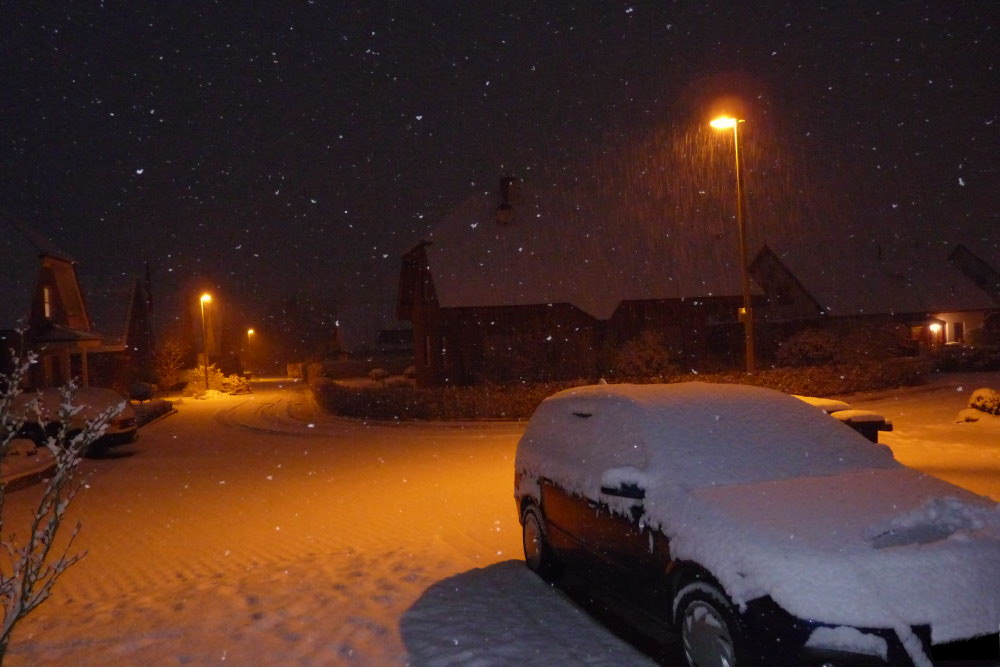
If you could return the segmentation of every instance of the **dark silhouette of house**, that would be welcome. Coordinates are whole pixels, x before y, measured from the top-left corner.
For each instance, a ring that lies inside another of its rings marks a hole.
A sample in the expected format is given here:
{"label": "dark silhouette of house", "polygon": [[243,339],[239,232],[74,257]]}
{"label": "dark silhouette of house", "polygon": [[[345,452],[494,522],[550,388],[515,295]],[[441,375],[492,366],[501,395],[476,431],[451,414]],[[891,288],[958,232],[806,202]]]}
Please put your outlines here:
{"label": "dark silhouette of house", "polygon": [[22,222],[5,213],[0,213],[0,312],[0,340],[4,370],[10,369],[12,355],[32,351],[38,353],[39,361],[32,369],[29,381],[36,387],[60,385],[75,377],[85,386],[89,383],[89,354],[101,345],[101,336],[93,331],[82,291],[78,280],[75,261]]}
{"label": "dark silhouette of house", "polygon": [[[413,323],[417,380],[423,384],[460,383],[489,380],[552,379],[593,376],[604,371],[611,351],[647,330],[657,332],[674,358],[734,364],[742,355],[742,327],[737,316],[742,297],[737,240],[698,232],[683,220],[668,226],[647,208],[621,208],[609,197],[560,189],[530,189],[516,179],[506,178],[498,190],[473,195],[444,219],[431,236],[403,255],[396,315]],[[754,284],[754,300],[764,295]]]}
{"label": "dark silhouette of house", "polygon": [[[648,331],[654,331],[675,362],[692,367],[738,366],[742,360],[741,289],[738,246],[732,235],[707,233],[697,218],[668,220],[657,208],[607,188],[528,187],[518,179],[503,178],[498,189],[474,194],[448,214],[430,234],[402,257],[396,316],[412,323],[417,381],[432,384],[594,377],[606,371],[616,348]],[[929,345],[959,342],[999,305],[989,291],[997,276],[987,263],[978,264],[951,244],[900,243],[883,247],[854,240],[789,236],[751,245],[751,273],[758,356],[769,358],[783,340],[801,329],[817,327],[843,331],[869,322],[907,325],[914,341]]]}

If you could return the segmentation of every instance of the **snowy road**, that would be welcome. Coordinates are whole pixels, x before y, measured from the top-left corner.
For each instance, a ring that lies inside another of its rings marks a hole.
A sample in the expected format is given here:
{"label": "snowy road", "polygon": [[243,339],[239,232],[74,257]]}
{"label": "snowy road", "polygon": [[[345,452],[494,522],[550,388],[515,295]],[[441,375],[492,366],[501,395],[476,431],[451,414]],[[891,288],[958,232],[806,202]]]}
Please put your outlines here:
{"label": "snowy road", "polygon": [[[543,664],[560,655],[563,662],[645,664],[649,661],[603,629],[524,569],[512,492],[513,454],[522,425],[504,423],[458,426],[369,426],[349,421],[297,422],[287,412],[309,408],[292,393],[273,386],[251,395],[182,403],[176,415],[144,428],[129,457],[85,462],[89,485],[75,500],[70,513],[84,524],[77,544],[89,554],[62,578],[53,596],[18,628],[8,656],[12,665],[203,664],[465,664],[474,656],[496,663]],[[22,514],[35,494],[29,489],[12,495],[8,510]]]}
{"label": "snowy road", "polygon": [[[513,455],[523,425],[507,423],[452,425],[367,425],[321,417],[296,391],[273,384],[252,395],[182,403],[176,415],[144,428],[129,457],[85,462],[89,485],[75,500],[70,513],[84,524],[77,544],[89,554],[61,580],[53,597],[18,629],[8,655],[11,665],[205,664],[270,665],[450,665],[651,664],[650,660],[608,632],[524,569],[512,493]],[[958,381],[928,391],[853,399],[856,406],[882,411],[895,423],[896,431],[884,437],[902,461],[1000,499],[1000,429],[994,425],[956,425],[952,418],[975,385]],[[23,517],[37,490],[28,489],[11,495],[7,511]],[[1000,374],[971,381],[1000,388]]]}

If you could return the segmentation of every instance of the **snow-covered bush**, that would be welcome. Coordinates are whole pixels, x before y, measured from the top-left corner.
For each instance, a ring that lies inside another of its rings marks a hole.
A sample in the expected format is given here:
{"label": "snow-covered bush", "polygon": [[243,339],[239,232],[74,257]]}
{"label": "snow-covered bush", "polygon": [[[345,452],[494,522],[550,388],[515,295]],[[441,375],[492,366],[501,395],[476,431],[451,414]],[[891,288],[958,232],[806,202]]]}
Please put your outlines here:
{"label": "snow-covered bush", "polygon": [[207,390],[223,391],[223,387],[225,380],[225,376],[219,368],[214,364],[209,364],[207,374],[207,388],[206,385],[206,369],[204,364],[199,364],[196,367],[182,371],[180,375],[180,380],[186,385],[184,391],[184,395],[196,395]]}
{"label": "snow-covered bush", "polygon": [[[208,364],[208,391],[216,391],[229,394],[249,393],[250,389],[249,380],[243,376],[235,375],[226,375],[214,364]],[[196,368],[185,370],[181,375],[181,380],[186,383],[185,395],[197,397],[206,393],[206,372],[204,364],[199,364]]]}
{"label": "snow-covered bush", "polygon": [[[74,552],[73,543],[82,526],[77,523],[61,551],[53,553],[54,543],[69,505],[82,485],[73,479],[85,451],[105,430],[109,421],[121,407],[115,405],[88,422],[82,430],[70,433],[71,417],[81,409],[73,404],[74,383],[62,388],[62,405],[59,412],[61,427],[57,433],[49,436],[44,446],[53,459],[54,466],[43,486],[40,499],[28,525],[17,532],[8,529],[9,517],[0,515],[0,599],[3,617],[0,632],[0,663],[4,658],[12,631],[19,621],[50,597],[55,583],[64,572],[84,556],[86,552]],[[0,374],[0,458],[9,454],[19,430],[23,426],[25,415],[15,414],[12,409],[14,399],[21,393],[20,386],[37,358],[33,353],[23,357],[13,356],[10,373]],[[6,485],[0,485],[0,508],[7,489]],[[40,420],[40,408],[35,404],[35,410]]]}
{"label": "snow-covered bush", "polygon": [[638,336],[626,342],[617,352],[614,356],[613,365],[613,374],[618,377],[633,378],[659,378],[669,374],[675,369],[669,349],[664,345],[662,334],[651,330],[643,330]]}
{"label": "snow-covered bush", "polygon": [[969,407],[992,415],[1000,415],[1000,392],[989,388],[981,388],[974,391],[969,402]]}

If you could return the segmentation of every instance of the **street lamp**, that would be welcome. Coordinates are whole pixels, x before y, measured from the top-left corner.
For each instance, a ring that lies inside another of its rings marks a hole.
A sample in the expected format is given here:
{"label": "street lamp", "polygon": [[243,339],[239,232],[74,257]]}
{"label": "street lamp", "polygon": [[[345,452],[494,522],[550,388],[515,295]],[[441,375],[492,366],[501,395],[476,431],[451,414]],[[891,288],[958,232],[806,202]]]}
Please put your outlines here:
{"label": "street lamp", "polygon": [[252,374],[252,342],[255,331],[252,327],[247,330],[248,343],[247,356],[247,361],[248,369]]}
{"label": "street lamp", "polygon": [[201,318],[203,341],[204,364],[205,390],[208,391],[209,387],[208,356],[208,351],[207,330],[205,312],[205,304],[212,302],[212,295],[206,292],[202,294],[200,298]]}
{"label": "street lamp", "polygon": [[737,202],[736,213],[740,251],[743,305],[741,311],[741,317],[744,327],[746,371],[751,372],[756,370],[753,319],[750,288],[750,279],[748,265],[748,253],[744,219],[744,210],[745,206],[741,174],[738,131],[739,124],[746,121],[728,116],[721,116],[709,122],[712,128],[723,130],[732,129],[733,133],[735,164],[736,188],[736,198]]}

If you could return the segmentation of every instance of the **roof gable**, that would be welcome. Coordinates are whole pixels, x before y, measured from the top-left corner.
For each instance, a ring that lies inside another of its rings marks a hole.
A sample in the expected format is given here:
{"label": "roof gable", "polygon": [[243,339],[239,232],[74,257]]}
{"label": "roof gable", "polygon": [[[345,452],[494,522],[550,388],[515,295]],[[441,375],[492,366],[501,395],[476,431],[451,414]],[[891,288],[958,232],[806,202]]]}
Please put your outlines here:
{"label": "roof gable", "polygon": [[501,306],[568,303],[599,319],[608,319],[622,301],[741,295],[739,252],[735,238],[710,235],[683,220],[667,220],[665,215],[649,209],[615,205],[614,198],[591,191],[553,187],[540,190],[525,186],[521,188],[520,201],[509,204],[510,223],[498,221],[498,204],[505,204],[495,192],[482,192],[470,197],[443,219],[431,235],[426,254],[439,304],[443,307]]}
{"label": "roof gable", "polygon": [[73,320],[69,324],[86,329],[86,315],[76,278],[72,259],[25,224],[0,212],[0,286],[0,330],[13,330],[27,327],[32,305],[44,266],[52,271]]}
{"label": "roof gable", "polygon": [[893,247],[884,247],[857,242],[831,243],[819,240],[800,244],[776,243],[773,249],[778,258],[785,264],[829,316],[849,316],[894,313],[925,313],[939,311],[987,310],[996,307],[988,296],[947,260],[954,245],[901,243]]}

